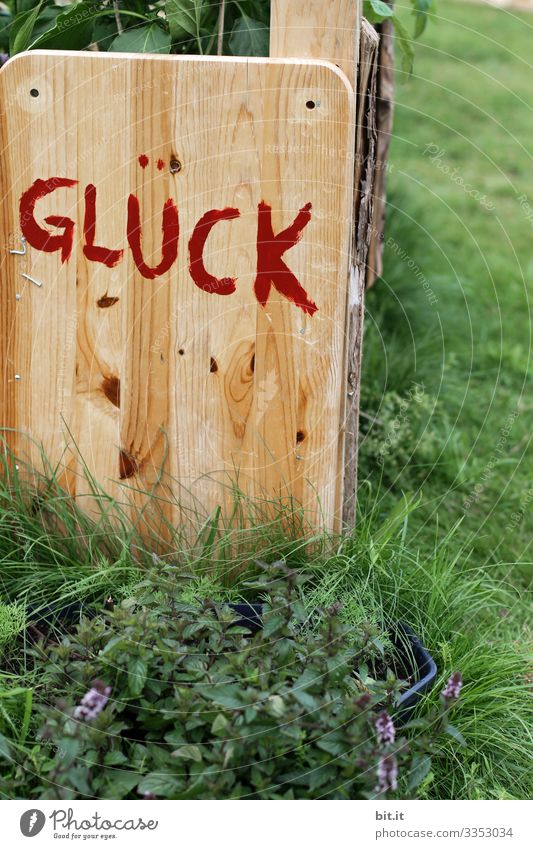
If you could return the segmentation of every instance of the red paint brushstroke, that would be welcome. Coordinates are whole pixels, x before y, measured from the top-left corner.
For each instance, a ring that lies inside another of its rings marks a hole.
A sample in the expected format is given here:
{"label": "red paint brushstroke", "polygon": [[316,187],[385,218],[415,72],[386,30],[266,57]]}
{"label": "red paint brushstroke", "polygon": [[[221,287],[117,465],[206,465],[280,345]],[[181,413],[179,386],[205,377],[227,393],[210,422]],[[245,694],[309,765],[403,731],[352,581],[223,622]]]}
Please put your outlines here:
{"label": "red paint brushstroke", "polygon": [[19,203],[20,225],[22,234],[30,245],[36,249],[47,252],[53,252],[61,250],[61,259],[62,263],[68,260],[71,254],[73,242],[75,223],[70,218],[54,215],[46,217],[44,221],[51,226],[63,228],[63,233],[59,235],[50,233],[38,224],[34,215],[35,204],[40,199],[54,192],[57,188],[74,186],[78,182],[67,178],[53,177],[46,181],[38,179],[22,195]]}
{"label": "red paint brushstroke", "polygon": [[145,154],[140,154],[138,158],[139,163],[141,167],[141,168],[145,169],[149,163],[149,159],[147,155]]}
{"label": "red paint brushstroke", "polygon": [[157,166],[158,170],[162,171],[164,167],[165,163],[164,162],[160,157],[157,162]]}
{"label": "red paint brushstroke", "polygon": [[235,290],[236,278],[227,277],[223,278],[218,278],[212,275],[206,270],[203,259],[203,253],[206,241],[212,228],[218,221],[235,219],[241,214],[237,208],[226,208],[221,210],[210,210],[201,217],[195,227],[189,242],[189,270],[194,283],[205,292],[226,295],[232,294]]}
{"label": "red paint brushstroke", "polygon": [[254,284],[254,291],[257,299],[264,308],[268,299],[272,283],[277,291],[309,315],[313,315],[318,309],[315,303],[310,300],[306,292],[282,258],[283,254],[301,239],[304,227],[308,224],[311,218],[311,202],[300,209],[293,223],[276,235],[272,232],[271,207],[262,200],[258,207],[257,256],[257,274]]}
{"label": "red paint brushstroke", "polygon": [[83,230],[84,230],[85,244],[83,248],[84,255],[90,260],[102,263],[110,268],[115,266],[122,258],[123,254],[123,250],[114,250],[101,246],[94,245],[96,226],[96,187],[92,184],[88,184],[85,190],[85,210]]}
{"label": "red paint brushstroke", "polygon": [[128,200],[127,232],[128,242],[137,268],[143,277],[147,279],[153,279],[166,273],[177,258],[179,235],[179,222],[178,211],[173,199],[169,198],[163,206],[162,221],[162,260],[155,268],[147,265],[144,260],[142,250],[142,238],[139,200],[134,194],[130,194]]}

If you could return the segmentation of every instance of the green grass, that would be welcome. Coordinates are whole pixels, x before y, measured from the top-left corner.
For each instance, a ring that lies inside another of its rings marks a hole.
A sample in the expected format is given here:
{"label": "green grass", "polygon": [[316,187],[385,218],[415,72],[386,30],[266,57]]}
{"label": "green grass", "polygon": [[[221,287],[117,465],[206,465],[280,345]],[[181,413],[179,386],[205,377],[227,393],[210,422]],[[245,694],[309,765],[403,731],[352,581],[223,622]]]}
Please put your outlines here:
{"label": "green grass", "polygon": [[[533,284],[533,226],[518,198],[525,195],[533,208],[533,106],[529,62],[533,17],[448,1],[417,47],[414,77],[399,84],[389,183],[389,212],[384,276],[368,294],[362,396],[363,409],[358,529],[345,539],[323,538],[305,542],[287,538],[279,524],[256,517],[254,529],[225,531],[216,515],[208,519],[197,539],[186,548],[179,536],[164,559],[185,564],[199,576],[192,594],[201,597],[246,593],[238,568],[245,562],[250,573],[254,558],[282,559],[313,574],[313,583],[304,600],[310,609],[342,599],[344,618],[356,627],[363,617],[382,625],[399,619],[411,623],[434,653],[439,669],[438,685],[419,710],[425,712],[451,672],[460,670],[466,684],[452,720],[468,744],[464,749],[451,739],[443,740],[421,791],[429,798],[531,798],[533,788],[531,776],[533,697],[525,674],[531,666],[532,507],[529,295]],[[95,526],[72,505],[52,477],[41,500],[31,499],[18,480],[4,474],[0,489],[0,630],[12,633],[2,648],[6,673],[0,684],[0,730],[30,756],[38,729],[32,722],[32,700],[42,697],[40,675],[26,666],[26,645],[20,635],[17,601],[39,608],[79,600],[98,606],[108,597],[127,599],[153,556],[124,522],[113,531],[105,518]],[[433,162],[425,150],[429,144],[444,152]],[[466,195],[457,178],[469,183],[477,197]],[[437,301],[428,298],[422,281],[427,280]],[[241,502],[239,509],[250,512],[255,507]]]}
{"label": "green grass", "polygon": [[[439,668],[438,685],[420,707],[421,715],[438,699],[438,695],[450,673],[460,669],[465,679],[463,695],[452,720],[468,744],[463,750],[451,737],[441,740],[421,793],[428,798],[529,798],[532,788],[530,767],[533,700],[524,674],[531,659],[520,627],[522,604],[519,590],[494,577],[475,562],[458,540],[456,531],[434,540],[431,550],[419,551],[412,545],[410,527],[420,506],[400,498],[393,512],[382,519],[378,500],[367,515],[361,515],[357,532],[344,538],[322,538],[310,541],[284,538],[275,524],[240,533],[218,526],[215,533],[204,534],[186,549],[178,542],[167,562],[180,562],[198,577],[188,589],[188,602],[209,597],[251,597],[246,585],[255,572],[251,552],[270,561],[281,557],[290,565],[311,575],[303,600],[310,613],[340,600],[344,605],[340,616],[358,632],[364,620],[377,625],[386,652],[391,651],[386,638],[388,626],[398,620],[410,623],[431,649]],[[126,526],[114,535],[115,557],[109,549],[110,535],[78,513],[53,480],[49,481],[49,494],[39,513],[21,484],[12,480],[9,492],[4,480],[0,490],[0,559],[3,564],[4,630],[11,628],[11,637],[1,648],[5,673],[0,685],[0,730],[23,752],[29,771],[39,725],[31,712],[32,704],[49,700],[46,682],[28,651],[31,647],[20,631],[20,621],[7,603],[23,600],[40,610],[51,603],[63,607],[77,599],[100,610],[109,594],[117,603],[134,595],[148,565],[154,568],[152,555]],[[13,549],[13,516],[17,521],[18,549]],[[18,506],[14,515],[6,509],[13,499]],[[32,559],[20,560],[21,552],[32,552]],[[238,573],[244,560],[249,568]],[[88,552],[86,541],[91,540],[93,549]]]}
{"label": "green grass", "polygon": [[[530,302],[533,280],[533,224],[518,200],[524,194],[533,208],[533,100],[530,59],[533,17],[462,3],[438,4],[441,18],[432,22],[417,49],[414,77],[397,85],[397,101],[389,180],[387,243],[383,278],[368,295],[363,378],[363,412],[378,419],[391,391],[405,397],[415,381],[425,387],[427,415],[408,405],[406,424],[417,438],[404,447],[408,452],[402,464],[394,463],[382,495],[384,502],[402,489],[422,489],[425,505],[417,520],[420,545],[429,538],[437,516],[441,527],[450,528],[461,517],[460,537],[469,540],[476,557],[490,568],[494,562],[509,564],[512,576],[522,583],[531,580],[532,496],[530,489],[531,447],[531,339]],[[375,487],[379,485],[372,453],[367,459],[363,442],[363,474]],[[384,428],[365,419],[364,426],[372,441]],[[430,303],[423,286],[425,277],[438,301]],[[479,195],[470,197],[456,181],[461,178]],[[425,151],[429,145],[444,153],[434,161]],[[420,268],[419,274],[409,266],[410,258]]]}

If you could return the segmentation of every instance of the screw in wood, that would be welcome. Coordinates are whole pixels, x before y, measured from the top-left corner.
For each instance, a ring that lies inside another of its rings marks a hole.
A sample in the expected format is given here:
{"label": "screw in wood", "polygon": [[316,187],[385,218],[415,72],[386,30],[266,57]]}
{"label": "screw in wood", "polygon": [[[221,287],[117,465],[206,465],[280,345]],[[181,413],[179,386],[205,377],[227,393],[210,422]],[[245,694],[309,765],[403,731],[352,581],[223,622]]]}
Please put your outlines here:
{"label": "screw in wood", "polygon": [[28,280],[34,284],[39,287],[42,287],[43,284],[29,275],[23,272],[21,272],[21,276]]}
{"label": "screw in wood", "polygon": [[21,295],[20,293],[16,293],[15,297],[17,301],[20,301],[21,299]]}
{"label": "screw in wood", "polygon": [[20,241],[22,246],[22,250],[19,250],[13,249],[9,251],[10,254],[14,254],[23,256],[26,255],[26,240],[24,236],[20,236]]}
{"label": "screw in wood", "polygon": [[15,374],[15,380],[21,380],[21,375],[17,374]]}

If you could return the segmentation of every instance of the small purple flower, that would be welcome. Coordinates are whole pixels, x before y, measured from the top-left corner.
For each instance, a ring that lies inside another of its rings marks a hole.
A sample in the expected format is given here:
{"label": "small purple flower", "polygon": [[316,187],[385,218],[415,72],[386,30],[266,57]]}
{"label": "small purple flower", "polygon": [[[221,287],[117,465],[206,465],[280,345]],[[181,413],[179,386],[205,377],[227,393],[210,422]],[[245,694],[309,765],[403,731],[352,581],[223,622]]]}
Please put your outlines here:
{"label": "small purple flower", "polygon": [[391,753],[380,758],[377,769],[378,785],[376,789],[378,793],[384,793],[390,790],[395,791],[397,787],[398,769],[396,757]]}
{"label": "small purple flower", "polygon": [[441,694],[442,698],[445,702],[452,702],[458,699],[462,688],[462,678],[461,673],[455,672],[448,680],[446,685]]}
{"label": "small purple flower", "polygon": [[375,727],[379,744],[384,745],[393,743],[395,739],[395,728],[392,720],[386,711],[382,711],[375,720]]}
{"label": "small purple flower", "polygon": [[91,689],[86,693],[81,702],[75,709],[73,714],[74,718],[83,721],[90,721],[98,717],[107,704],[112,688],[99,681],[94,681]]}

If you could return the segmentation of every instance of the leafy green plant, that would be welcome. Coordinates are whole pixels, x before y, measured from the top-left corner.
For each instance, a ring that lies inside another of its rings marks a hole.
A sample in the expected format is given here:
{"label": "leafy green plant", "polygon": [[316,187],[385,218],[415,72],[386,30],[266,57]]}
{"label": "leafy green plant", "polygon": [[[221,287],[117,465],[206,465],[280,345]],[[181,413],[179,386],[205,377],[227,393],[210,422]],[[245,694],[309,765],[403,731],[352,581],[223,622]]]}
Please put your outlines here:
{"label": "leafy green plant", "polygon": [[0,47],[13,55],[25,50],[38,49],[84,50],[90,46],[94,49],[113,52],[184,53],[247,55],[268,55],[269,4],[258,0],[228,0],[222,4],[211,0],[157,0],[153,2],[138,0],[81,0],[66,5],[47,0],[12,0],[3,6],[0,15]]}
{"label": "leafy green plant", "polygon": [[416,731],[399,735],[389,714],[400,685],[390,671],[382,682],[371,682],[364,673],[364,662],[380,652],[372,642],[373,628],[344,626],[334,610],[327,610],[311,630],[301,596],[306,577],[277,564],[246,584],[249,591],[264,598],[264,627],[254,636],[234,624],[235,614],[224,605],[205,601],[200,606],[181,601],[191,582],[188,575],[171,567],[146,579],[136,593],[105,618],[81,622],[76,631],[54,646],[37,645],[34,656],[43,667],[48,701],[38,700],[35,708],[44,723],[38,735],[41,746],[32,755],[38,779],[32,793],[43,798],[79,798],[90,796],[109,798],[155,797],[170,798],[361,798],[396,795],[399,775],[413,788],[424,776],[434,742],[447,726],[449,705],[417,724]]}
{"label": "leafy green plant", "polygon": [[[400,49],[403,70],[410,73],[412,70],[414,55],[411,36],[406,28],[394,11],[394,2],[384,2],[384,0],[363,0],[363,14],[371,23],[380,24],[389,19],[394,26],[398,45]],[[419,38],[425,30],[429,15],[435,11],[435,0],[410,0],[413,15],[415,19],[413,39]]]}

